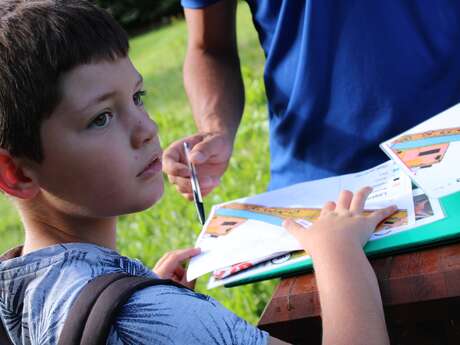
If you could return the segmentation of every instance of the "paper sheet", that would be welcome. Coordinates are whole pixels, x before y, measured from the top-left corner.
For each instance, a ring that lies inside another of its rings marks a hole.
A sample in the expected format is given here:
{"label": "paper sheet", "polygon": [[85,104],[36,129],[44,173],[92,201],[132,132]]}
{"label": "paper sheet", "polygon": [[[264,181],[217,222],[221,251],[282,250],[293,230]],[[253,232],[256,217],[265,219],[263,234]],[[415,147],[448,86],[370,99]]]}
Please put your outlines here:
{"label": "paper sheet", "polygon": [[404,229],[414,224],[415,218],[410,180],[391,160],[367,171],[297,184],[286,188],[218,205],[213,208],[196,244],[203,250],[201,254],[191,259],[187,272],[187,279],[192,280],[211,271],[245,261],[254,260],[277,253],[301,249],[296,240],[280,226],[284,218],[304,219],[309,222],[314,221],[319,215],[320,209],[325,202],[332,200],[336,200],[341,190],[348,189],[354,192],[365,186],[372,186],[374,189],[365,205],[366,209],[376,209],[395,204],[400,211],[395,216],[392,222],[381,230],[386,230],[390,227],[396,229]]}
{"label": "paper sheet", "polygon": [[460,191],[460,166],[459,162],[460,152],[460,104],[453,107],[399,135],[381,144],[381,148],[387,155],[401,166],[404,170],[428,196],[437,198]]}
{"label": "paper sheet", "polygon": [[[384,237],[390,236],[399,232],[407,230],[411,228],[427,224],[441,219],[445,216],[437,199],[430,198],[425,195],[421,189],[414,188],[412,192],[413,196],[413,201],[415,212],[415,222],[412,227],[402,228],[390,228],[389,231],[382,231],[377,234],[375,232],[369,241],[374,241]],[[270,271],[309,259],[309,255],[303,251],[285,254],[275,258],[265,261],[222,279],[217,279],[210,277],[207,287],[209,289],[232,283]]]}

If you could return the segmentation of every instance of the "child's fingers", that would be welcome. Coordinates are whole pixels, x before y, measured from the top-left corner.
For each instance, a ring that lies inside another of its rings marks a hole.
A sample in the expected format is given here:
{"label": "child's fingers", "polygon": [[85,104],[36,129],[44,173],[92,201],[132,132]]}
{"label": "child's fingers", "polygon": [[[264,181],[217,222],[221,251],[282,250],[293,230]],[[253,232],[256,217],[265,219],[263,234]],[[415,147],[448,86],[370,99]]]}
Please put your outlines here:
{"label": "child's fingers", "polygon": [[335,202],[331,201],[329,201],[325,203],[321,211],[320,216],[320,217],[323,216],[329,212],[331,212],[335,210],[336,206]]}
{"label": "child's fingers", "polygon": [[291,219],[287,219],[283,222],[282,226],[292,235],[299,241],[300,241],[301,235],[303,233],[305,233],[305,228],[298,224],[294,221]]}
{"label": "child's fingers", "polygon": [[186,272],[186,270],[181,265],[177,265],[174,271],[174,275],[180,280],[183,278]]}
{"label": "child's fingers", "polygon": [[200,248],[188,248],[169,252],[162,257],[154,267],[154,272],[165,278],[169,278],[171,276],[178,266],[181,266],[182,262],[200,253]]}
{"label": "child's fingers", "polygon": [[352,200],[353,196],[353,194],[352,192],[347,190],[343,190],[340,194],[338,198],[337,205],[337,209],[343,210],[347,210],[350,208],[350,204]]}
{"label": "child's fingers", "polygon": [[184,249],[181,249],[173,251],[172,251],[170,256],[165,260],[167,261],[179,264],[190,258],[199,254],[200,252],[200,248],[188,248]]}
{"label": "child's fingers", "polygon": [[186,280],[185,276],[178,282],[182,285],[189,288],[189,289],[194,290],[196,282],[196,280],[193,280],[189,282]]}
{"label": "child's fingers", "polygon": [[392,206],[387,207],[373,212],[369,217],[370,217],[374,226],[374,228],[382,221],[397,211],[398,209],[396,205],[392,205]]}
{"label": "child's fingers", "polygon": [[350,211],[358,213],[362,212],[364,208],[364,204],[365,204],[367,198],[372,191],[372,187],[365,187],[356,192],[352,199],[350,207]]}

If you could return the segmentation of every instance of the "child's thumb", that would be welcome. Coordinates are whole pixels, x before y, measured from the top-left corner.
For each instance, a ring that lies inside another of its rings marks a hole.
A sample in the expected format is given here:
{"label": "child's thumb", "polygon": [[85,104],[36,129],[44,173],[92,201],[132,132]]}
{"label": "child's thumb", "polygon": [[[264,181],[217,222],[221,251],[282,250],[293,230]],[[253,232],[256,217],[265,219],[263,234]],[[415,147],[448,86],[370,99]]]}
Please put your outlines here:
{"label": "child's thumb", "polygon": [[293,236],[298,240],[300,240],[301,233],[304,232],[305,228],[304,228],[291,219],[287,219],[283,221],[282,226]]}

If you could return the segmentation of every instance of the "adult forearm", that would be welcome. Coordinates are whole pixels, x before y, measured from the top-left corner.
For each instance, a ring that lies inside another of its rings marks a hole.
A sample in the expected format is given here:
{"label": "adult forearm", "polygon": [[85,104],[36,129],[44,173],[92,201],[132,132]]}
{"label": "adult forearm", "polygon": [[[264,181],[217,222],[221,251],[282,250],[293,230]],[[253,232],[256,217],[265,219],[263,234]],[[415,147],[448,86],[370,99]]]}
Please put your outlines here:
{"label": "adult forearm", "polygon": [[239,60],[237,56],[226,56],[222,54],[213,53],[202,49],[189,49],[184,64],[184,84],[192,109],[195,121],[199,131],[204,132],[222,132],[228,134],[230,139],[233,140],[239,125],[244,106],[244,89],[240,69]]}
{"label": "adult forearm", "polygon": [[314,263],[321,304],[323,324],[323,344],[346,344],[385,345],[389,343],[378,284],[373,270],[363,252],[360,248],[341,248],[337,246],[335,251],[331,250],[312,255]]}

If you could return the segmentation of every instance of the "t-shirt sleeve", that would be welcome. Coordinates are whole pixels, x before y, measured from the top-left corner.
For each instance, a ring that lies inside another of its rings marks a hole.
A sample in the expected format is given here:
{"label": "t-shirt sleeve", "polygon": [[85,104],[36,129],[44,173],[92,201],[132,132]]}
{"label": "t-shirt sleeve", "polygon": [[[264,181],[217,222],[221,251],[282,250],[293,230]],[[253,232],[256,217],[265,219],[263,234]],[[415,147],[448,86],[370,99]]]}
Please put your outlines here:
{"label": "t-shirt sleeve", "polygon": [[184,8],[197,9],[206,7],[216,3],[221,0],[181,0],[181,4]]}
{"label": "t-shirt sleeve", "polygon": [[199,344],[208,345],[221,344],[236,345],[240,344],[251,345],[258,345],[267,344],[269,336],[266,332],[262,331],[235,315],[211,297],[173,286],[152,286],[136,292],[121,309],[112,327],[107,344],[111,345],[184,344]]}

